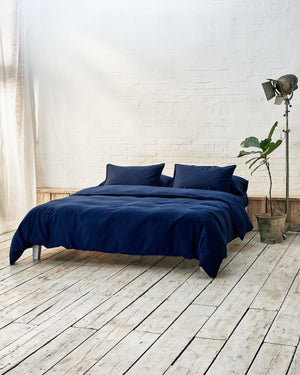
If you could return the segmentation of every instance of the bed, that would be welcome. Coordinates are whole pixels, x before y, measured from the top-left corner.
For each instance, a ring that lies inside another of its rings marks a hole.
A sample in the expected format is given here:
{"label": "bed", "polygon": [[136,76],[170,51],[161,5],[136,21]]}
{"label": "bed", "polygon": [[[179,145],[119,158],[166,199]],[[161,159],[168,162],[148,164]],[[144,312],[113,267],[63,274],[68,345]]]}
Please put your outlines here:
{"label": "bed", "polygon": [[[21,222],[13,238],[10,251],[10,265],[14,264],[21,256],[25,249],[38,246],[49,248],[62,246],[68,249],[90,250],[122,254],[180,256],[190,259],[195,258],[199,260],[199,266],[212,278],[216,277],[222,260],[227,255],[227,243],[237,237],[243,238],[245,233],[253,228],[245,209],[247,204],[246,183],[241,184],[240,189],[237,182],[247,181],[231,174],[228,186],[224,191],[215,190],[210,182],[208,188],[201,188],[184,178],[184,188],[178,176],[181,176],[179,164],[175,166],[174,178],[158,174],[156,180],[149,181],[147,173],[146,184],[137,184],[142,181],[130,178],[112,179],[108,164],[106,180],[100,185],[81,190],[69,197],[51,201],[33,208]],[[235,192],[232,186],[236,177]],[[128,177],[128,169],[124,175]],[[135,169],[133,176],[137,177]]]}

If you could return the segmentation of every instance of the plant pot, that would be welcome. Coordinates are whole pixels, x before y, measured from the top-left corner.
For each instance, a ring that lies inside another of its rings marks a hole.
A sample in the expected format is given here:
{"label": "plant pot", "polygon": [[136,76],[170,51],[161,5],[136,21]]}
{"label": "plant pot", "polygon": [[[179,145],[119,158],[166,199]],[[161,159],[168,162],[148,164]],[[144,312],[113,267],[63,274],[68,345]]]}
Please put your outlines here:
{"label": "plant pot", "polygon": [[256,216],[260,233],[260,241],[264,243],[278,243],[282,242],[285,228],[286,214],[276,215],[271,216],[270,214],[263,213],[265,214],[257,214]]}

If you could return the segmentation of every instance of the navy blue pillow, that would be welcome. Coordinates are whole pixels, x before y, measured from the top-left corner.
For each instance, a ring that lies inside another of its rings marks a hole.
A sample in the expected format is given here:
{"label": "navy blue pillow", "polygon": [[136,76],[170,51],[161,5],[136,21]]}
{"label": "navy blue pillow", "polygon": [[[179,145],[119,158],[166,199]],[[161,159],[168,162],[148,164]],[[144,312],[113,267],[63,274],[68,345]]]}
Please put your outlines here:
{"label": "navy blue pillow", "polygon": [[161,164],[148,166],[118,166],[110,164],[107,164],[106,171],[106,179],[104,185],[140,185],[155,186],[159,186],[161,173],[164,167],[164,163]]}
{"label": "navy blue pillow", "polygon": [[226,166],[228,167],[208,166],[199,166],[189,165],[175,164],[174,176],[174,180],[173,187],[180,188],[192,188],[197,189],[216,190],[220,191],[229,192],[230,190],[230,186],[233,173],[237,165]]}
{"label": "navy blue pillow", "polygon": [[160,178],[160,182],[159,186],[165,187],[169,187],[172,186],[173,180],[173,178],[169,176],[165,175],[161,175]]}
{"label": "navy blue pillow", "polygon": [[245,193],[247,192],[248,186],[248,180],[245,179],[241,177],[233,175],[232,178],[230,186],[230,193],[241,196]]}

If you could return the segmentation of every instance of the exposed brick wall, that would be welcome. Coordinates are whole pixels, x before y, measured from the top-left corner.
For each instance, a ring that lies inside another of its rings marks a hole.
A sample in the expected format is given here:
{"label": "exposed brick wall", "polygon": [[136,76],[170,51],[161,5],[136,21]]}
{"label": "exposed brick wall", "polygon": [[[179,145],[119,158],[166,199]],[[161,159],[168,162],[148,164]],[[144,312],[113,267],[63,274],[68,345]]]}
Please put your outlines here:
{"label": "exposed brick wall", "polygon": [[[39,84],[39,103],[38,186],[62,187],[67,186],[83,187],[95,185],[104,179],[106,162],[124,165],[138,165],[166,162],[165,173],[172,174],[174,162],[213,165],[238,164],[236,173],[250,180],[249,193],[254,194],[267,194],[267,176],[263,168],[251,177],[244,161],[236,158],[240,143],[246,136],[256,135],[260,138],[265,137],[271,125],[277,120],[280,124],[276,137],[284,127],[283,108],[265,100],[261,84],[267,77],[277,78],[283,74],[292,73],[300,76],[300,24],[299,20],[300,4],[299,0],[288,0],[284,2],[252,0],[163,1],[159,0],[126,2],[119,0],[108,2],[89,1],[85,7],[74,1],[70,10],[69,2],[49,2],[39,9],[34,0],[29,0],[26,4],[28,47],[32,70]],[[300,195],[300,90],[295,93],[290,114],[291,140],[290,188],[292,194]],[[276,151],[272,164],[275,194],[284,194],[284,147]]]}

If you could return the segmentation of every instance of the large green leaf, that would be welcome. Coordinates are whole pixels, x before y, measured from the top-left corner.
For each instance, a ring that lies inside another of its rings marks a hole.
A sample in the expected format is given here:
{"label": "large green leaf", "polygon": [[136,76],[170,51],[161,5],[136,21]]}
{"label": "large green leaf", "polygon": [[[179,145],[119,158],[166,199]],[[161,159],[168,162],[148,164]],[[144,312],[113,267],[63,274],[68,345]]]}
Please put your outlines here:
{"label": "large green leaf", "polygon": [[240,145],[245,148],[252,147],[260,148],[260,144],[259,140],[255,137],[252,136],[247,138],[243,141],[242,141]]}
{"label": "large green leaf", "polygon": [[266,160],[264,160],[257,166],[256,167],[251,173],[251,175],[259,168],[264,165],[266,164]]}
{"label": "large green leaf", "polygon": [[261,155],[260,157],[258,157],[253,161],[252,162],[249,166],[249,169],[251,169],[259,160],[263,160],[262,159]]}
{"label": "large green leaf", "polygon": [[282,142],[281,138],[280,140],[278,140],[274,143],[275,142],[271,142],[268,146],[268,148],[260,155],[264,158],[271,153],[276,149],[279,147]]}
{"label": "large green leaf", "polygon": [[259,157],[256,156],[256,157],[248,159],[245,163],[246,164],[248,164],[254,160],[258,158],[261,158]]}
{"label": "large green leaf", "polygon": [[267,150],[271,141],[271,139],[267,138],[265,139],[260,142],[260,146],[263,151],[263,152]]}
{"label": "large green leaf", "polygon": [[271,129],[269,133],[268,138],[268,139],[272,140],[271,139],[273,135],[274,131],[278,124],[278,122],[275,122]]}
{"label": "large green leaf", "polygon": [[278,122],[275,122],[273,126],[272,126],[268,136],[269,137],[265,139],[260,142],[260,146],[263,151],[266,151],[268,148],[272,140],[272,136],[278,124]]}
{"label": "large green leaf", "polygon": [[262,152],[260,151],[244,151],[242,150],[237,157],[241,157],[246,156],[252,154],[259,154]]}

